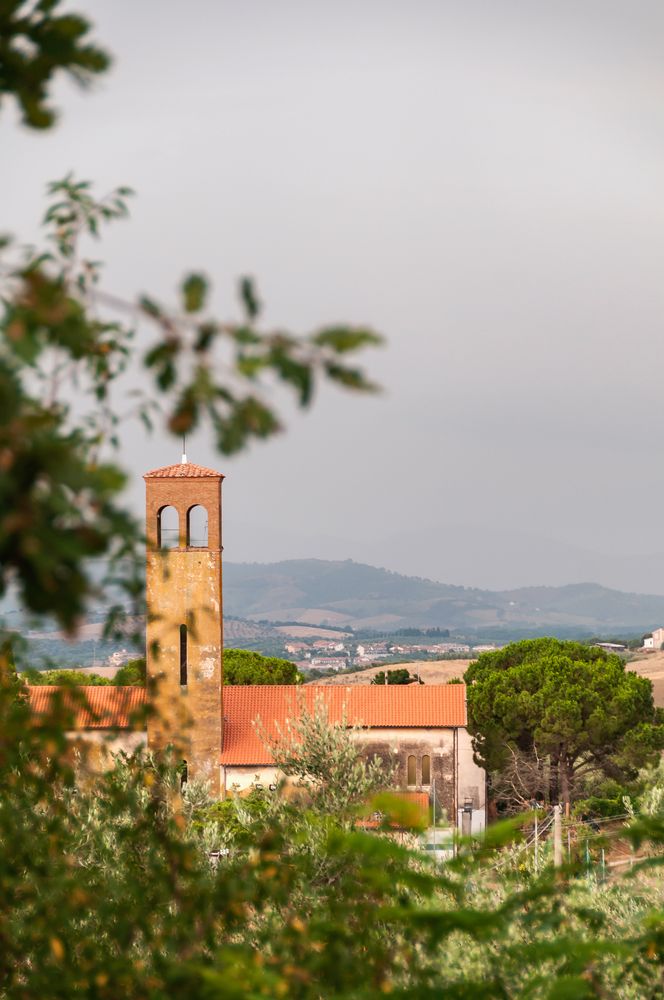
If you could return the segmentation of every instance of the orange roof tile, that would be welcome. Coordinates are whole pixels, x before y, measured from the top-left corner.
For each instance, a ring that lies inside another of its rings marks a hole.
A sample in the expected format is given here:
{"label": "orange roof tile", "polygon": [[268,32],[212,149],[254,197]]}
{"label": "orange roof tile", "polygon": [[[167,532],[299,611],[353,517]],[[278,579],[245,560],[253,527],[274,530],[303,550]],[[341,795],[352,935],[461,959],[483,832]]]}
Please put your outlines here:
{"label": "orange roof tile", "polygon": [[[105,728],[131,728],[130,716],[144,705],[146,700],[145,687],[114,686],[77,686],[72,689],[59,686],[38,685],[28,687],[30,706],[35,715],[46,715],[51,709],[53,699],[58,692],[62,694],[64,706],[75,712],[74,729]],[[71,694],[72,690],[83,696],[86,704],[79,704],[75,696]]]}
{"label": "orange roof tile", "polygon": [[224,717],[223,746],[220,762],[227,765],[268,765],[272,760],[253,724],[258,717],[269,737],[276,738],[280,727],[283,731],[287,719],[297,717],[301,697],[310,712],[315,706],[317,699],[322,699],[327,707],[329,721],[338,722],[345,716],[349,724],[375,728],[452,728],[466,726],[465,684],[435,685],[307,686],[303,688],[282,685],[268,686],[224,686],[223,691],[223,711]]}
{"label": "orange roof tile", "polygon": [[143,476],[144,479],[151,478],[211,478],[224,479],[225,477],[219,472],[212,469],[188,462],[186,463],[181,462],[176,464],[155,469],[148,472]]}

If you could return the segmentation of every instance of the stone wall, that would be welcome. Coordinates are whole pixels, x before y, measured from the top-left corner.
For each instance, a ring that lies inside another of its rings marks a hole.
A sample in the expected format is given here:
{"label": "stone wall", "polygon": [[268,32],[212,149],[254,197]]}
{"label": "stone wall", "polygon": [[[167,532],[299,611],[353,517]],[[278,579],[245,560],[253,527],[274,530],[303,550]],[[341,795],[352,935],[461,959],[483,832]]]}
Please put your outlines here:
{"label": "stone wall", "polygon": [[[444,814],[451,823],[455,822],[457,798],[455,757],[455,731],[451,729],[407,728],[386,728],[361,731],[357,738],[361,741],[368,756],[377,755],[390,767],[394,769],[394,787],[429,791],[433,799],[433,785],[435,784],[436,807],[439,818]],[[425,755],[430,757],[431,782],[427,784],[422,783],[422,759]],[[416,757],[416,779],[414,784],[408,783],[408,758],[412,756]]]}

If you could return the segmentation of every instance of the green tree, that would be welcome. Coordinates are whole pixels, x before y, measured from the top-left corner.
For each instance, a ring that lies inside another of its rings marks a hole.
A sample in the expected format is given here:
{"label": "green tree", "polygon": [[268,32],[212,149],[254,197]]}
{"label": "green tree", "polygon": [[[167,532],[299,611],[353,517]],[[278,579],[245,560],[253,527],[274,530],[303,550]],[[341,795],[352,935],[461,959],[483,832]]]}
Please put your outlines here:
{"label": "green tree", "polygon": [[128,661],[118,670],[112,682],[113,684],[123,686],[142,686],[146,684],[146,662],[144,657],[139,657]]}
{"label": "green tree", "polygon": [[375,685],[407,685],[415,683],[422,683],[416,676],[411,674],[407,668],[398,668],[378,672],[373,678],[371,683]]}
{"label": "green tree", "polygon": [[469,725],[478,761],[490,772],[500,772],[515,758],[523,772],[526,757],[535,758],[540,770],[540,790],[547,792],[552,801],[574,799],[586,779],[596,774],[622,781],[635,777],[639,768],[654,760],[664,744],[664,727],[660,713],[654,706],[651,682],[626,669],[620,657],[579,643],[545,638],[518,642],[497,651],[484,653],[466,671]]}
{"label": "green tree", "polygon": [[292,685],[301,683],[303,678],[294,663],[277,657],[265,656],[259,653],[251,651],[233,648],[224,650],[223,661],[224,683],[230,685]]}

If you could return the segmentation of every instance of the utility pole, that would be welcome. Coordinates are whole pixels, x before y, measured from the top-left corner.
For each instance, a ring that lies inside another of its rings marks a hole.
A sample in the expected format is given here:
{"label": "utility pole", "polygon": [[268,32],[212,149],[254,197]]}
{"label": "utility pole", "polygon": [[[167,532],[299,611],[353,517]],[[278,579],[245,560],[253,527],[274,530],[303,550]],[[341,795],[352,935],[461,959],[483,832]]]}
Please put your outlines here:
{"label": "utility pole", "polygon": [[562,867],[562,807],[559,803],[554,806],[554,867]]}
{"label": "utility pole", "polygon": [[437,853],[436,830],[436,782],[435,775],[434,773],[432,782],[433,788],[433,837],[434,855],[435,863],[438,863]]}

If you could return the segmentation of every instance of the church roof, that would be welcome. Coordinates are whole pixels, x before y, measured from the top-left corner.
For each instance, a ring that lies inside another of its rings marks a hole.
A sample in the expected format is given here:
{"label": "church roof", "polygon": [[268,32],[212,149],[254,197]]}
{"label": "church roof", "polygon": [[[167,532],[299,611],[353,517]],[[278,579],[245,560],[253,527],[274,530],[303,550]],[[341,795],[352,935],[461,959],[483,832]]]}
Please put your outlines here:
{"label": "church roof", "polygon": [[320,700],[325,704],[330,722],[339,722],[345,718],[349,725],[359,725],[370,728],[449,728],[466,727],[466,685],[449,685],[371,685],[367,686],[309,685],[302,688],[282,685],[248,686],[224,686],[223,691],[223,712],[224,716],[223,745],[220,762],[225,765],[269,765],[273,760],[264,745],[256,725],[257,718],[269,739],[286,730],[287,719],[297,718],[302,703],[312,712]]}
{"label": "church roof", "polygon": [[[226,765],[269,765],[273,760],[264,745],[256,724],[258,719],[270,739],[286,730],[288,720],[298,717],[301,703],[312,713],[321,700],[326,707],[329,720],[370,728],[461,728],[467,725],[465,684],[448,685],[370,685],[366,686],[316,685],[297,686],[281,685],[223,686],[223,747],[219,763]],[[78,729],[133,729],[131,716],[146,704],[145,687],[99,686],[78,686],[74,688],[40,685],[28,687],[30,706],[36,715],[46,715],[53,707],[53,700],[58,692],[66,707],[74,713],[73,728]]]}
{"label": "church roof", "polygon": [[60,696],[62,708],[74,714],[73,725],[75,729],[123,729],[132,728],[132,715],[145,705],[146,691],[145,687],[99,685],[95,686],[77,685],[73,688],[61,686],[36,685],[28,687],[29,702],[32,710],[37,716],[49,714],[53,709],[56,695]]}
{"label": "church roof", "polygon": [[146,473],[143,478],[209,478],[224,479],[225,477],[218,471],[189,462],[181,462],[176,464],[155,469]]}

